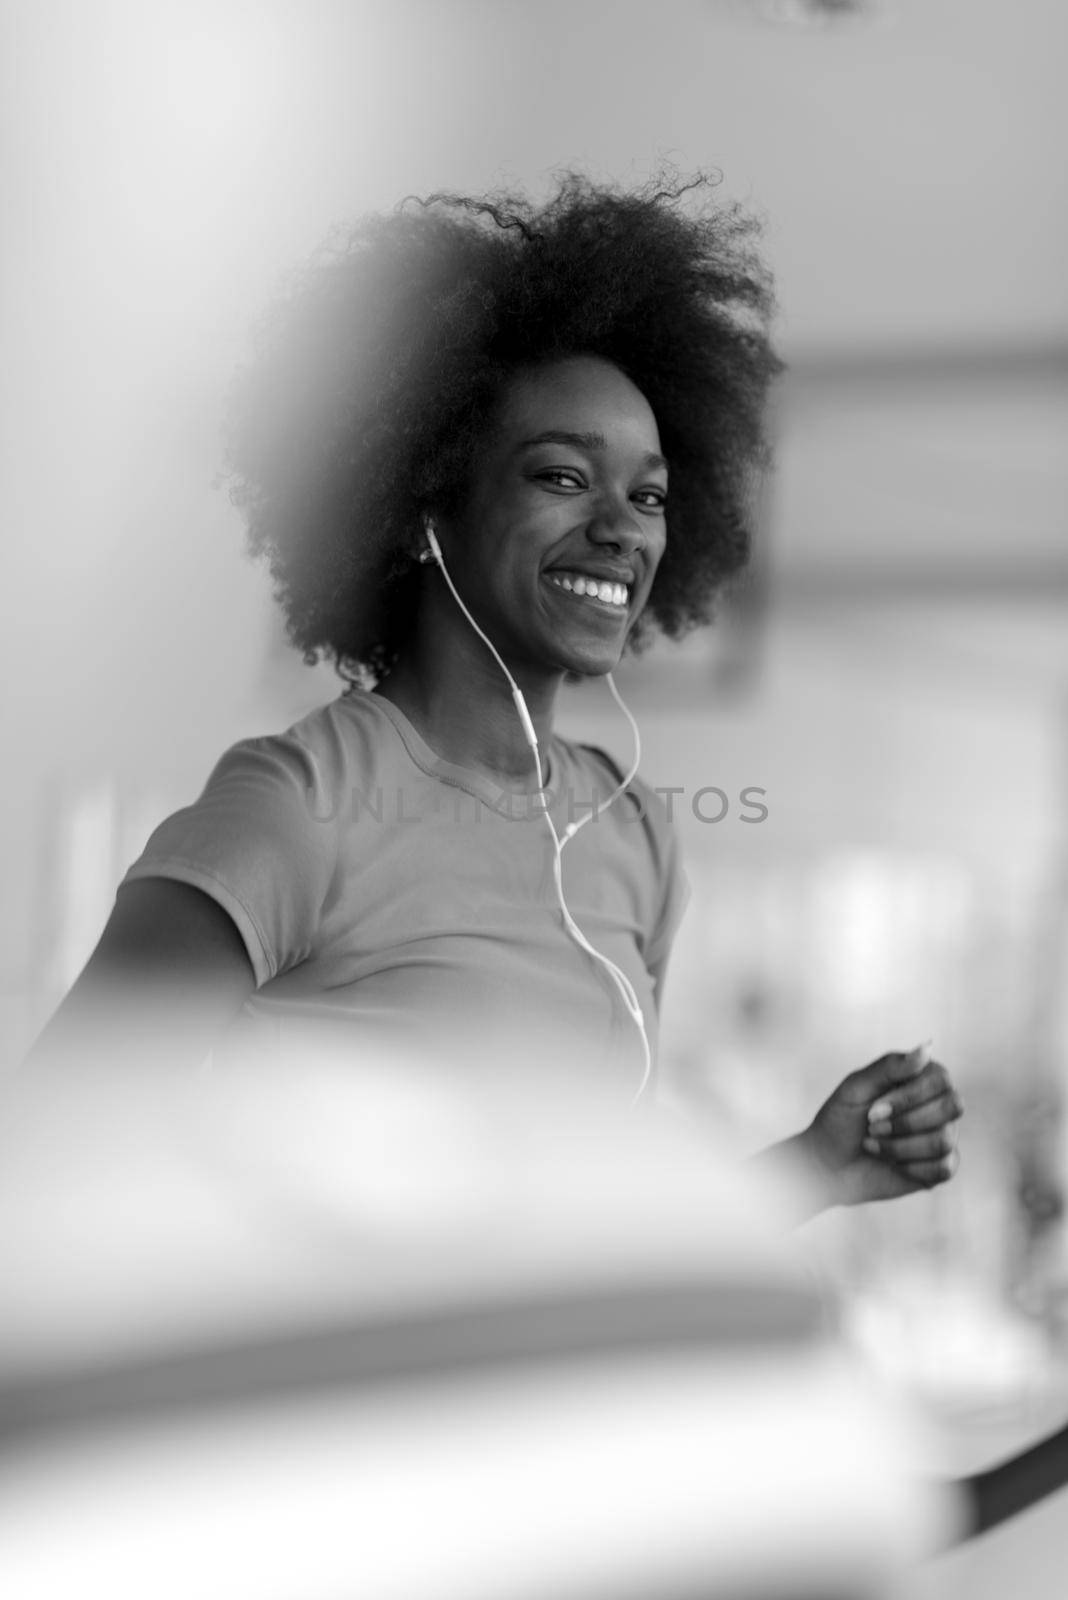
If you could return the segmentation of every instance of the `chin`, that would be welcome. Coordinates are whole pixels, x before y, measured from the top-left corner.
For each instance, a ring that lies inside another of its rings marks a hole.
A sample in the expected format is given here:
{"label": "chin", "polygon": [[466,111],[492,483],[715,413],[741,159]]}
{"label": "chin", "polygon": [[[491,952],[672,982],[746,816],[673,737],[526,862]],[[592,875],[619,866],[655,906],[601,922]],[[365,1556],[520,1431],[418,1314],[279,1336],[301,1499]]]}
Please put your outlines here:
{"label": "chin", "polygon": [[602,677],[616,670],[622,657],[622,650],[610,652],[603,651],[589,654],[569,653],[566,657],[562,657],[559,664],[567,678],[585,678]]}

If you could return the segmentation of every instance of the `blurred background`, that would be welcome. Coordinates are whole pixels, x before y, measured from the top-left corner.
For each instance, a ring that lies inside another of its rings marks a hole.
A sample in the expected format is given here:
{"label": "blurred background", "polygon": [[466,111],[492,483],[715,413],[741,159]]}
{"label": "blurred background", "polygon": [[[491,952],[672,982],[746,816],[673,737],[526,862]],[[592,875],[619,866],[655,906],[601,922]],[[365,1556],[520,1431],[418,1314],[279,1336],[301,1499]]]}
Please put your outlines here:
{"label": "blurred background", "polygon": [[[214,484],[224,392],[257,312],[336,221],[438,188],[548,190],[554,167],[641,183],[663,159],[722,171],[722,192],[766,216],[765,251],[778,279],[777,345],[790,366],[775,395],[776,471],[765,488],[753,568],[710,633],[653,651],[618,674],[642,728],[646,779],[671,792],[693,892],[666,992],[663,1071],[694,1108],[750,1148],[796,1129],[847,1070],[930,1037],[967,1097],[961,1173],[947,1191],[814,1223],[812,1241],[843,1288],[847,1328],[870,1359],[926,1399],[961,1462],[1056,1421],[1068,1408],[1068,1273],[1064,1218],[1068,1025],[1068,228],[1063,163],[1068,12],[1055,0],[672,0],[655,8],[625,0],[447,0],[8,4],[2,9],[3,440],[2,730],[7,779],[0,790],[0,1046],[17,1060],[84,963],[108,915],[116,884],[160,817],[196,796],[219,753],[238,737],[280,729],[339,690],[328,668],[307,669],[285,642],[265,574],[245,559],[239,518]],[[626,755],[626,732],[600,686],[571,693],[564,726]],[[960,1568],[944,1569],[937,1594],[988,1592]]]}

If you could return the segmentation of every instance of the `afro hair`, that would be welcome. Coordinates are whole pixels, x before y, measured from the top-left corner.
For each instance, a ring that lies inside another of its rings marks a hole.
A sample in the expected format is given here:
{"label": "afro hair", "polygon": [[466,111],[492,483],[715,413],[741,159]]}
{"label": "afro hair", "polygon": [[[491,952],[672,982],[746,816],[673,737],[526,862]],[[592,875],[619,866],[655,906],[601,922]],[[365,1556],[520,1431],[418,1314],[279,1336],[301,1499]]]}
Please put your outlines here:
{"label": "afro hair", "polygon": [[758,222],[735,204],[713,204],[707,193],[716,180],[705,175],[626,191],[568,172],[541,206],[519,195],[409,197],[389,214],[374,214],[338,231],[288,282],[255,329],[252,357],[235,377],[227,407],[224,478],[246,519],[250,552],[267,560],[291,640],[310,664],[323,655],[351,682],[380,677],[396,659],[416,616],[416,548],[424,514],[458,509],[504,388],[519,370],[564,357],[590,354],[614,363],[639,388],[652,407],[671,474],[667,545],[645,610],[627,644],[640,647],[652,625],[673,639],[710,620],[718,590],[748,559],[754,476],[766,465],[765,394],[781,366],[766,335],[773,304],[770,279],[753,246]]}

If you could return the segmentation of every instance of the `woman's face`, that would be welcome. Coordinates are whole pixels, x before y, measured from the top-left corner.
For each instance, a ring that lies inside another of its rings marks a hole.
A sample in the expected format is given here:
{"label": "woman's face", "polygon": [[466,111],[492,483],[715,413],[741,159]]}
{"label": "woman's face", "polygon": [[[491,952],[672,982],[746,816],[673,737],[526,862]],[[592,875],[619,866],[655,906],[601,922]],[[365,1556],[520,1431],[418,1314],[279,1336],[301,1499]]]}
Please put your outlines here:
{"label": "woman's face", "polygon": [[575,357],[527,370],[513,379],[502,401],[463,511],[439,529],[449,572],[470,610],[513,670],[602,674],[617,666],[628,632],[645,605],[665,545],[667,476],[655,417],[645,397],[617,367],[597,357]]}

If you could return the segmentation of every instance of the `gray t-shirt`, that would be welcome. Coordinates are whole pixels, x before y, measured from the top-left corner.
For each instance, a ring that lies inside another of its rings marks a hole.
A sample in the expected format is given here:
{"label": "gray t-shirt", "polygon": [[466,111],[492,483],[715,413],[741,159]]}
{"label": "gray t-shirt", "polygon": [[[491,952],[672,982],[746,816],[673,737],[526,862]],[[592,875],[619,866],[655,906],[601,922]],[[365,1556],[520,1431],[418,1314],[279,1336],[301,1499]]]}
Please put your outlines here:
{"label": "gray t-shirt", "polygon": [[[536,796],[509,795],[483,776],[439,759],[398,709],[381,696],[354,690],[308,715],[284,733],[242,740],[222,755],[198,800],[162,822],[122,881],[157,875],[202,889],[228,912],[241,934],[258,984],[235,1034],[258,1024],[261,1037],[292,1019],[328,1019],[358,1052],[360,1037],[421,1052],[455,1049],[490,1064],[515,1055],[575,1064],[575,1072],[634,1091],[644,1061],[639,1036],[610,977],[566,932],[553,885],[553,844]],[[637,780],[624,795],[582,827],[563,849],[562,882],[568,909],[591,944],[621,968],[635,987],[653,1052],[657,1027],[652,985],[662,971],[687,897],[674,834],[661,800]],[[548,749],[550,812],[559,832],[609,798],[622,776],[603,753],[554,736]]]}

